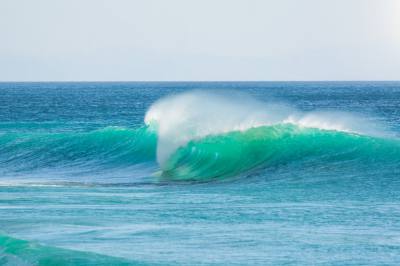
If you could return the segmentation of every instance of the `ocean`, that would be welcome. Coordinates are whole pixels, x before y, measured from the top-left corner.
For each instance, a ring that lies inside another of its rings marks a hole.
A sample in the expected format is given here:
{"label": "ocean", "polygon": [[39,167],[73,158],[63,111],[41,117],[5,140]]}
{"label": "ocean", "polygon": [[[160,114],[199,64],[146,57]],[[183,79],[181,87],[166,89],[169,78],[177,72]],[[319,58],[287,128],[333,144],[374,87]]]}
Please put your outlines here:
{"label": "ocean", "polygon": [[46,82],[4,83],[0,84],[0,265],[400,265],[400,82]]}

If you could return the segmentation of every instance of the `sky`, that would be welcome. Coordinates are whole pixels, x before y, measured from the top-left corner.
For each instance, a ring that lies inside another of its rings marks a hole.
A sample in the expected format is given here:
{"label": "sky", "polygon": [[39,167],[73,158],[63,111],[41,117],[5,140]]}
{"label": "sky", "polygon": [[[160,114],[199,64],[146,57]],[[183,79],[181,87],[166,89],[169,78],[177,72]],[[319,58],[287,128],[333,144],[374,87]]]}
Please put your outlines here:
{"label": "sky", "polygon": [[279,80],[400,80],[400,0],[155,0],[0,0],[0,81],[156,81]]}

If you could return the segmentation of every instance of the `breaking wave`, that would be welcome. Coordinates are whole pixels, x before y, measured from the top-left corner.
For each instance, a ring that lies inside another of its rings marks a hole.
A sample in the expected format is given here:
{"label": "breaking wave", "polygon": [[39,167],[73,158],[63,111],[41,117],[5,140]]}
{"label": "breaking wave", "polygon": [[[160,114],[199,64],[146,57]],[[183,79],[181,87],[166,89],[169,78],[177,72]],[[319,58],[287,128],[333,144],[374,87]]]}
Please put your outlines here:
{"label": "breaking wave", "polygon": [[246,95],[235,93],[221,93],[198,91],[192,91],[163,98],[152,105],[145,116],[145,126],[136,129],[116,127],[109,127],[89,132],[80,132],[70,131],[54,133],[50,132],[33,132],[3,133],[0,137],[0,165],[3,175],[13,173],[29,172],[38,169],[84,169],[91,173],[96,170],[106,169],[131,171],[133,166],[139,166],[144,163],[158,163],[161,180],[198,181],[224,178],[239,175],[253,169],[312,160],[322,165],[337,162],[352,161],[356,164],[391,164],[398,168],[400,161],[400,143],[398,138],[393,137],[364,118],[346,113],[330,112],[301,112],[284,104],[258,101]]}

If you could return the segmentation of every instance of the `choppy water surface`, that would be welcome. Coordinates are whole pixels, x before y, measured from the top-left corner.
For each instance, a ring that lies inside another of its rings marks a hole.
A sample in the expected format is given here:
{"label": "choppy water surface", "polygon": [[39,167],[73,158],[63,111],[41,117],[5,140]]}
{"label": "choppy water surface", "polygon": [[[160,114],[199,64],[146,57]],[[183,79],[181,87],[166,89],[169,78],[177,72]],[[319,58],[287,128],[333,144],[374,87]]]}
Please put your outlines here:
{"label": "choppy water surface", "polygon": [[400,82],[332,82],[170,83],[0,83],[0,264],[9,265],[198,265],[254,265],[320,264],[325,265],[399,265],[400,259]]}

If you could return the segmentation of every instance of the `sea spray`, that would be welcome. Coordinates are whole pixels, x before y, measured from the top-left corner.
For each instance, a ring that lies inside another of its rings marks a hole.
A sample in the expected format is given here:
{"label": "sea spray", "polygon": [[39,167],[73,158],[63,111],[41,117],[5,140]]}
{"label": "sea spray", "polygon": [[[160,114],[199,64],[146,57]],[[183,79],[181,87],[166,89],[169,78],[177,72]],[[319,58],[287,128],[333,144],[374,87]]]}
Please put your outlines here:
{"label": "sea spray", "polygon": [[[164,98],[152,105],[146,114],[145,121],[148,126],[152,126],[157,133],[158,138],[157,149],[157,160],[166,177],[173,179],[196,179],[231,176],[258,166],[263,163],[270,164],[279,157],[287,157],[289,161],[295,158],[289,154],[299,154],[303,157],[318,151],[322,154],[328,154],[332,153],[331,147],[341,146],[344,150],[353,148],[357,149],[359,144],[358,138],[383,137],[386,133],[360,116],[352,114],[336,112],[301,112],[282,103],[259,101],[243,93],[235,93],[203,91],[191,91]],[[325,146],[326,150],[321,151],[321,147]],[[347,139],[344,145],[343,139]]]}

